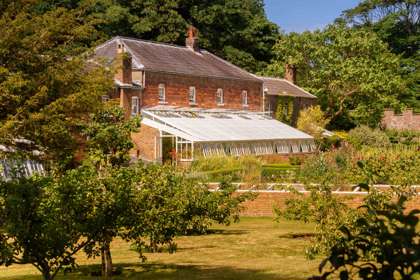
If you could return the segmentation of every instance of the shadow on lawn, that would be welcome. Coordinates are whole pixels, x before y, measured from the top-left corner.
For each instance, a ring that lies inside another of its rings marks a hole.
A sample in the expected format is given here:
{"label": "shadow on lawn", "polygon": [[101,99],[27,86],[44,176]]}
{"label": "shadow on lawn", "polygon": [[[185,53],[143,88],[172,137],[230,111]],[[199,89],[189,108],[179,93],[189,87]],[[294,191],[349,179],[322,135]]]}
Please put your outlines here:
{"label": "shadow on lawn", "polygon": [[[142,264],[135,263],[124,263],[115,265],[119,273],[111,278],[114,280],[199,280],[303,280],[308,278],[304,276],[293,276],[281,274],[271,274],[261,270],[241,269],[225,266],[210,266],[188,265],[163,264],[159,263]],[[97,273],[100,269],[100,265],[86,265],[80,266],[80,270],[70,273],[59,273],[54,280],[100,280],[101,278]],[[0,277],[1,279],[10,280],[42,280],[41,275],[18,275],[20,276]],[[95,272],[95,276],[90,275],[88,272]]]}
{"label": "shadow on lawn", "polygon": [[247,230],[243,230],[227,229],[229,230],[221,229],[209,229],[206,234],[208,235],[212,234],[225,235],[243,235],[249,233],[249,231]]}
{"label": "shadow on lawn", "polygon": [[[270,274],[263,271],[246,269],[239,269],[226,266],[216,266],[182,265],[153,263],[145,263],[141,264],[131,263],[124,263],[116,265],[121,269],[122,267],[122,274],[112,278],[116,280],[128,279],[132,280],[136,279],[147,280],[177,280],[182,279],[191,280],[198,279],[202,280],[204,279],[209,280],[213,279],[217,280],[221,279],[230,280],[298,280],[308,279],[305,277],[292,277],[279,274]],[[80,268],[83,271],[100,269],[99,265],[94,265],[90,266],[84,266]],[[86,277],[85,275],[84,280],[99,279],[96,277]]]}

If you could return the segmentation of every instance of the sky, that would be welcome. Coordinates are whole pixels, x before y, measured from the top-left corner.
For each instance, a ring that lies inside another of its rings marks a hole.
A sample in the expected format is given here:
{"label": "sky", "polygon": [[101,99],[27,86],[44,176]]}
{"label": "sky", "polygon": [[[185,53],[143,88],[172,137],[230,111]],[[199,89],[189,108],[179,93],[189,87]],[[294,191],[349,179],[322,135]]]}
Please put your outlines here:
{"label": "sky", "polygon": [[264,0],[266,13],[269,19],[279,25],[282,30],[286,32],[301,32],[307,30],[314,30],[323,27],[332,22],[340,15],[342,11],[356,6],[359,2],[359,0]]}

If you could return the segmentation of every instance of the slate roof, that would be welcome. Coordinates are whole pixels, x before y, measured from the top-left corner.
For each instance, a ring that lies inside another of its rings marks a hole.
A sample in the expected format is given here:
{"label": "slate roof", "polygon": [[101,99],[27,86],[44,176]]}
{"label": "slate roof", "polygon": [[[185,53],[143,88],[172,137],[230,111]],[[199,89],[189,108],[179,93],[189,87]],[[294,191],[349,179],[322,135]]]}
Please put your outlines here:
{"label": "slate roof", "polygon": [[126,51],[130,53],[132,57],[132,61],[133,69],[145,70],[147,71],[180,74],[203,77],[211,77],[262,82],[259,78],[236,66],[216,56],[205,50],[201,50],[196,52],[186,47],[154,42],[131,38],[121,37],[117,36],[94,49],[96,57],[103,57],[111,61],[115,58],[118,42],[121,42],[125,47]]}
{"label": "slate roof", "polygon": [[262,79],[264,83],[263,87],[266,91],[268,95],[289,96],[295,97],[310,98],[317,98],[316,96],[309,93],[303,89],[284,79],[279,78],[261,77],[259,76],[258,78]]}

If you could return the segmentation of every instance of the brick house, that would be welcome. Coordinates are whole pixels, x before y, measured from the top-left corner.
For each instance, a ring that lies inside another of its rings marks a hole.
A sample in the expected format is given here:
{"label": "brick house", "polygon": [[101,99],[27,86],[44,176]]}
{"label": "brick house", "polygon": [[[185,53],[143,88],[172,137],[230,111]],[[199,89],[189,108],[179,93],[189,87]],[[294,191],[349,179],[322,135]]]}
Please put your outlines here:
{"label": "brick house", "polygon": [[[133,115],[142,114],[142,124],[139,132],[132,135],[135,146],[132,156],[148,161],[161,162],[166,159],[191,161],[198,152],[202,157],[217,154],[275,154],[277,141],[286,141],[299,140],[301,144],[286,145],[282,154],[310,152],[313,137],[267,117],[267,100],[266,95],[275,94],[264,89],[265,80],[246,71],[206,51],[199,48],[197,31],[190,27],[185,47],[124,37],[115,37],[94,49],[96,58],[116,65],[115,90],[103,99],[119,99],[120,104],[125,110],[127,119]],[[299,92],[299,88],[289,83],[289,88]],[[254,132],[257,138],[253,139],[250,129]],[[201,132],[208,131],[207,135]],[[291,136],[287,136],[287,131]]]}

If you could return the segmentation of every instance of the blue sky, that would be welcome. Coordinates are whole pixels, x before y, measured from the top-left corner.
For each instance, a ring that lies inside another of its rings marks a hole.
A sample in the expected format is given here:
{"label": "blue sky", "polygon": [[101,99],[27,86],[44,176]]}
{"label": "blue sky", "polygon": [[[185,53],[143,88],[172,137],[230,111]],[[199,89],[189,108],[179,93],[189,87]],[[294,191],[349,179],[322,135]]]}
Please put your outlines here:
{"label": "blue sky", "polygon": [[321,28],[330,23],[340,15],[343,10],[354,7],[359,3],[359,0],[264,0],[265,4],[265,8],[268,18],[279,25],[282,30],[288,32],[301,32],[307,30],[314,30],[318,28]]}

